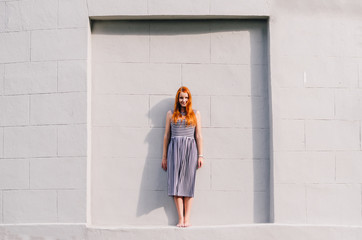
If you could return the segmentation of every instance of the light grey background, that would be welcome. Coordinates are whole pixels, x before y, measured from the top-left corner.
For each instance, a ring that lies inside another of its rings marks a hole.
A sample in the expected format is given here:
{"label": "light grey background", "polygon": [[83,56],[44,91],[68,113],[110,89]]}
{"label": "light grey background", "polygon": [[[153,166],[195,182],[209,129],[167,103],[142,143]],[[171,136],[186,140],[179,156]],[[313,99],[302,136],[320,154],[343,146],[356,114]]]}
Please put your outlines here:
{"label": "light grey background", "polygon": [[[191,235],[217,239],[226,234],[231,238],[240,239],[240,234],[258,239],[313,239],[357,239],[361,238],[362,130],[361,100],[362,78],[361,13],[362,9],[361,0],[296,1],[279,0],[88,0],[0,0],[0,184],[0,222],[4,224],[0,228],[1,235],[25,238],[50,236],[65,238],[76,232],[77,238],[89,238],[84,232],[91,232],[95,238],[120,237],[139,239],[143,236],[168,239],[170,235],[176,239]],[[120,227],[115,230],[102,230],[89,227],[85,222],[91,223],[90,171],[91,156],[90,152],[91,120],[91,53],[88,49],[92,46],[89,18],[102,20],[109,19],[187,19],[232,18],[267,19],[269,34],[270,86],[271,180],[270,188],[271,224],[244,225],[193,228],[185,231],[172,228],[134,228]]]}
{"label": "light grey background", "polygon": [[265,21],[234,20],[178,21],[94,21],[92,29],[92,67],[93,71],[92,86],[92,187],[92,223],[99,225],[147,224],[174,225],[177,221],[176,209],[172,198],[167,196],[167,174],[161,168],[162,149],[166,112],[173,108],[175,92],[182,85],[189,87],[193,96],[193,107],[201,112],[203,129],[205,164],[203,168],[198,170],[192,218],[194,225],[269,222],[269,138],[267,30]]}

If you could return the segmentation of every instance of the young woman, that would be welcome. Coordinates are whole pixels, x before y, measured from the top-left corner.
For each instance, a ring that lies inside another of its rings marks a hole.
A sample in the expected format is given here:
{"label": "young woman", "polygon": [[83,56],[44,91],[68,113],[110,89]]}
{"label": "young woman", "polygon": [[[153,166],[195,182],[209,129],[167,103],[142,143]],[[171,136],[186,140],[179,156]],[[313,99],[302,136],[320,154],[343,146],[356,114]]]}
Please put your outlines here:
{"label": "young woman", "polygon": [[174,110],[167,111],[166,123],[163,147],[162,168],[168,173],[168,195],[173,196],[177,210],[179,219],[177,227],[186,227],[190,226],[190,214],[194,192],[196,169],[202,167],[203,163],[203,146],[201,130],[201,116],[200,112],[192,109],[192,99],[191,94],[188,88],[183,86],[178,89],[175,99]]}

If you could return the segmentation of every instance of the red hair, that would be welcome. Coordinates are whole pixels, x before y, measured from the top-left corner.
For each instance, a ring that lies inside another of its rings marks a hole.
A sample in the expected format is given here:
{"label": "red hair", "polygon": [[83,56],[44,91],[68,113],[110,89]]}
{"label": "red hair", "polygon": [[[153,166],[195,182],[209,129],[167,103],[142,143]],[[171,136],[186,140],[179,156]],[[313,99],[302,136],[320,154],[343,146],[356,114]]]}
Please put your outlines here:
{"label": "red hair", "polygon": [[174,112],[172,116],[172,119],[174,123],[178,123],[177,122],[182,116],[180,111],[181,107],[180,103],[179,102],[179,96],[181,92],[189,94],[188,95],[188,101],[186,105],[186,113],[185,118],[187,126],[188,125],[196,126],[197,122],[196,116],[192,108],[192,97],[190,91],[187,87],[183,86],[178,89],[178,90],[175,97]]}

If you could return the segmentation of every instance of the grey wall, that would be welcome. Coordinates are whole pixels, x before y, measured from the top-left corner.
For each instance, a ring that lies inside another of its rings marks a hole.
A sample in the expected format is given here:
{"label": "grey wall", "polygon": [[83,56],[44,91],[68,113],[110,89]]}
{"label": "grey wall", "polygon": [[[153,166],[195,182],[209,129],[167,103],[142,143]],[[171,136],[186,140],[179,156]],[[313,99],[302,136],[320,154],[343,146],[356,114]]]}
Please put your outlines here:
{"label": "grey wall", "polygon": [[[0,223],[55,223],[55,222],[86,222],[86,208],[90,213],[94,201],[90,195],[86,198],[86,182],[89,190],[92,186],[90,171],[92,159],[90,144],[87,149],[87,141],[90,142],[91,120],[97,120],[91,116],[91,81],[90,80],[92,65],[87,66],[87,61],[92,60],[87,51],[90,41],[89,19],[124,18],[160,19],[160,18],[269,18],[271,147],[271,209],[273,223],[361,225],[361,159],[362,156],[361,88],[362,89],[361,0],[316,0],[288,1],[288,0],[235,1],[235,0],[0,0]],[[208,185],[206,174],[212,172],[216,153],[208,152],[208,161],[198,175],[198,202],[195,202],[194,220],[199,223],[203,205],[208,200],[203,199],[201,193],[209,191],[214,185]],[[197,96],[198,107],[204,116],[209,103],[202,96],[218,95],[209,91],[205,93],[208,85],[190,86]],[[215,143],[211,142],[212,124],[226,125],[241,124],[241,122],[219,122],[219,120],[204,119],[205,147],[212,150]],[[141,120],[132,124],[141,124],[143,128],[156,129],[153,117],[135,118]],[[167,221],[165,214],[170,211],[159,208],[158,211],[151,211],[148,216],[154,220],[154,216],[163,216],[156,220],[160,223]],[[163,102],[163,96],[152,98],[153,103],[159,107],[156,116],[167,107],[156,103]],[[141,57],[146,53],[136,48],[122,56]],[[148,151],[148,142],[141,142],[140,155]],[[239,219],[241,222],[253,222],[251,210],[245,215],[247,219]],[[227,187],[233,177],[221,178]],[[248,176],[247,179],[253,178],[249,175],[231,175],[237,178]],[[151,103],[151,92],[144,92],[138,95],[150,95],[149,102]],[[233,79],[225,71],[222,76],[227,79]],[[176,90],[171,89],[159,94],[170,94]],[[157,60],[167,59],[169,56],[157,56]],[[137,132],[143,141],[145,132]],[[154,168],[154,176],[163,176]],[[164,76],[178,76],[166,71]],[[209,190],[200,189],[202,186],[211,186]],[[170,201],[161,204],[171,207]],[[196,72],[192,71],[191,77],[197,77]],[[139,201],[138,195],[132,200]],[[168,47],[167,43],[158,47]],[[142,215],[142,221],[148,217]],[[200,34],[200,28],[195,33]],[[217,68],[208,71],[218,71]]]}
{"label": "grey wall", "polygon": [[193,94],[194,109],[201,111],[203,128],[205,163],[204,167],[198,171],[192,221],[196,224],[220,224],[266,222],[269,218],[269,137],[267,31],[265,21],[230,20],[210,20],[208,21],[97,21],[93,23],[92,34],[92,67],[93,71],[92,90],[92,222],[97,225],[138,224],[175,224],[177,220],[173,199],[167,196],[167,174],[161,169],[162,147],[166,112],[173,108],[174,94],[181,85],[188,86]]}

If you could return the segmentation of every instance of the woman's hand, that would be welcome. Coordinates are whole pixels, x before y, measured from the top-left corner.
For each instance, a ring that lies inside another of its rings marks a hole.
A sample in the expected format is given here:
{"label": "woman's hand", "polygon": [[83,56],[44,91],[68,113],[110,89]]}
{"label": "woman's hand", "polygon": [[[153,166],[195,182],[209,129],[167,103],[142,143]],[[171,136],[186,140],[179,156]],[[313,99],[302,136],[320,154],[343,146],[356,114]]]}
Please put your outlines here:
{"label": "woman's hand", "polygon": [[201,168],[203,164],[203,157],[198,157],[198,168]]}
{"label": "woman's hand", "polygon": [[164,170],[166,171],[167,169],[167,160],[168,159],[164,158],[163,157],[161,165]]}

